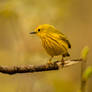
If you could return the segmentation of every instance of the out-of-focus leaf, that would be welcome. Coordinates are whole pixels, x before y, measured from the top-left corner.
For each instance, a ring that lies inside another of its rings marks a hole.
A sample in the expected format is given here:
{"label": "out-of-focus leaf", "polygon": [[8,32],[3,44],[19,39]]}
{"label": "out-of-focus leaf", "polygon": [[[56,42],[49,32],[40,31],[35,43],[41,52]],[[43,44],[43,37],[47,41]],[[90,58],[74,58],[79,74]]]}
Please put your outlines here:
{"label": "out-of-focus leaf", "polygon": [[88,67],[85,71],[83,75],[83,80],[85,80],[85,81],[89,79],[92,74],[92,67]]}
{"label": "out-of-focus leaf", "polygon": [[86,45],[86,47],[84,47],[81,53],[81,56],[84,61],[87,57],[87,53],[88,54],[89,49]]}

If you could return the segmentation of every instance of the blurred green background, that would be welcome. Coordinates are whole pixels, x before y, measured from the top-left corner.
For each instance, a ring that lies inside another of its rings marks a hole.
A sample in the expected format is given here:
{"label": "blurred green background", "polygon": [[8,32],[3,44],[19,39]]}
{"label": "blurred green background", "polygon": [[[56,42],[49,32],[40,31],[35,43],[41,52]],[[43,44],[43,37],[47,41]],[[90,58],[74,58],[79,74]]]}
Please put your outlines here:
{"label": "blurred green background", "polygon": [[[35,65],[44,64],[48,61],[49,57],[44,50],[41,45],[41,41],[38,37],[29,35],[29,32],[33,31],[37,25],[44,24],[49,24],[53,25],[59,30],[67,36],[70,41],[72,45],[72,48],[70,52],[71,53],[71,57],[69,58],[76,58],[80,57],[80,53],[82,49],[85,46],[89,46],[90,50],[88,57],[88,66],[92,65],[91,59],[92,61],[92,55],[91,57],[92,51],[91,49],[92,45],[92,40],[91,42],[92,36],[92,0],[0,0],[0,65],[6,65],[10,66],[15,65],[34,64]],[[11,75],[0,74],[0,91],[3,92],[77,92],[80,88],[80,64],[79,64],[72,66],[59,71],[51,71],[38,73],[18,74],[10,76]],[[92,86],[91,88],[92,82],[92,77],[88,82],[87,84],[88,92],[92,92]]]}

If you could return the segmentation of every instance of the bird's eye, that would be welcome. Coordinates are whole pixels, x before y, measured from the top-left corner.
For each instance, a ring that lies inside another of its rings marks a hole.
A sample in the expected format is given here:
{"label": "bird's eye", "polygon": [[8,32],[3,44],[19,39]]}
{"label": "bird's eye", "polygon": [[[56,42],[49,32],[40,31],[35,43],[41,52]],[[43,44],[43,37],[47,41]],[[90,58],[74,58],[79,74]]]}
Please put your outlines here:
{"label": "bird's eye", "polygon": [[41,29],[38,29],[38,33],[40,30]]}

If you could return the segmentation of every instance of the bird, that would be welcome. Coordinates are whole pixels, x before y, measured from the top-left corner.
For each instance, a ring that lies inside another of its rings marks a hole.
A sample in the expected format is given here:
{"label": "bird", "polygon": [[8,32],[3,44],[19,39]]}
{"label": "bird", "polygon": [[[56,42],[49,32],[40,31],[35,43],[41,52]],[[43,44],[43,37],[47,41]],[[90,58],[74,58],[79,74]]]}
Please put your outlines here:
{"label": "bird", "polygon": [[39,38],[40,36],[40,40],[41,38],[43,48],[45,49],[48,54],[49,56],[50,54],[50,58],[48,62],[49,63],[51,63],[52,59],[54,56],[58,56],[61,55],[62,56],[62,60],[60,60],[64,63],[63,57],[64,58],[65,57],[69,57],[70,56],[69,51],[69,50],[71,47],[71,45],[69,41],[66,36],[62,33],[60,32],[62,31],[57,30],[53,25],[47,24],[44,24],[37,26],[33,32],[30,32],[30,34],[36,34]]}

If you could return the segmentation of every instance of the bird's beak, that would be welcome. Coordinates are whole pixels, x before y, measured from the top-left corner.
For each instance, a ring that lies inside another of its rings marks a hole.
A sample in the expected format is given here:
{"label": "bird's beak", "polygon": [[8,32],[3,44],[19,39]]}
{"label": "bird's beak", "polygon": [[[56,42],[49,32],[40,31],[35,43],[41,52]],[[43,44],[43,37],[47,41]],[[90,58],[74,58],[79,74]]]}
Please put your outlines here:
{"label": "bird's beak", "polygon": [[38,32],[30,32],[30,34],[36,34]]}

